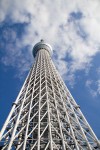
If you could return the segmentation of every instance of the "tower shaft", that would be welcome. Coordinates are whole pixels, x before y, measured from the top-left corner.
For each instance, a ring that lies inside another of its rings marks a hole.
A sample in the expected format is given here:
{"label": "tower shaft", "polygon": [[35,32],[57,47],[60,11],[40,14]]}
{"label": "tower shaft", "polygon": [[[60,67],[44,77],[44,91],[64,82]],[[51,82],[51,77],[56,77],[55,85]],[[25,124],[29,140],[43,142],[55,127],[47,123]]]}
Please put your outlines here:
{"label": "tower shaft", "polygon": [[[47,48],[41,47],[41,44],[36,47],[36,53],[34,53],[35,58],[35,62],[30,71],[16,100],[13,104],[11,111],[1,131],[0,135],[0,139],[3,146],[1,150],[15,150],[13,149],[20,150],[68,150],[93,150],[97,149],[100,150],[100,145],[98,140],[96,136],[88,123],[82,113],[79,107],[71,95],[60,76],[55,67],[51,59],[50,54]],[[41,43],[45,45],[42,40]]]}

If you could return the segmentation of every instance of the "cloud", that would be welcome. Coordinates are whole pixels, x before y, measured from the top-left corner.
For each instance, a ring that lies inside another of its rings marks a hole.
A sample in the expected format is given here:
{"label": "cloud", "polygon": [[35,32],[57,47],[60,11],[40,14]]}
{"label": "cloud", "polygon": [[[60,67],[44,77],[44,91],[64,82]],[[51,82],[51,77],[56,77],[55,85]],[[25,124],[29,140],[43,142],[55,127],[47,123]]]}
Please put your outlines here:
{"label": "cloud", "polygon": [[[91,61],[96,54],[100,52],[100,25],[100,11],[99,7],[100,5],[100,1],[98,0],[93,1],[89,0],[79,1],[81,0],[72,0],[71,3],[67,0],[58,1],[58,0],[51,1],[41,0],[38,1],[34,0],[35,1],[26,0],[22,1],[18,0],[0,0],[0,20],[1,24],[6,20],[12,24],[18,23],[23,25],[25,23],[24,31],[21,37],[17,36],[12,37],[17,41],[11,45],[12,47],[16,47],[14,52],[11,51],[7,52],[6,56],[2,57],[2,61],[6,65],[12,65],[12,63],[15,68],[17,63],[19,69],[23,72],[23,61],[26,67],[26,71],[28,68],[26,58],[22,58],[24,51],[20,51],[28,46],[27,53],[30,58],[32,62],[31,52],[33,45],[37,42],[42,38],[51,44],[56,54],[55,63],[61,74],[66,81],[66,73],[70,78],[74,77],[74,73],[78,70],[85,70],[91,66]],[[10,61],[8,61],[8,53],[10,57]],[[13,57],[17,52],[17,57]],[[18,57],[21,59],[22,60],[18,61]],[[15,32],[13,28],[11,32]],[[8,45],[8,51],[9,49],[9,43]],[[67,58],[69,60],[66,62]],[[26,65],[25,63],[26,60]]]}
{"label": "cloud", "polygon": [[100,95],[100,79],[96,80],[98,81],[88,80],[86,82],[86,86],[88,89],[88,90],[93,97],[95,97],[99,95]]}
{"label": "cloud", "polygon": [[100,68],[99,66],[96,70],[97,75],[99,75],[100,77]]}
{"label": "cloud", "polygon": [[97,92],[100,96],[100,80],[98,80],[97,83]]}

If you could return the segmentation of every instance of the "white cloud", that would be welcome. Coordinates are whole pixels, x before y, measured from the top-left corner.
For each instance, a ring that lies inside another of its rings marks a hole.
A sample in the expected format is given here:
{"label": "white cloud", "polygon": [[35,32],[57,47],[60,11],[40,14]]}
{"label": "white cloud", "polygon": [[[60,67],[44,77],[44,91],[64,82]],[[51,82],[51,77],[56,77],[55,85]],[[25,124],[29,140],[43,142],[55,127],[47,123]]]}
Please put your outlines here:
{"label": "white cloud", "polygon": [[100,68],[99,66],[96,70],[96,72],[100,77]]}
{"label": "white cloud", "polygon": [[93,97],[95,97],[99,95],[100,95],[100,80],[99,79],[95,81],[91,80],[87,80],[86,82],[86,86],[88,89],[88,90]]}
{"label": "white cloud", "polygon": [[[25,27],[25,31],[23,34],[22,39],[18,39],[18,37],[16,37],[16,50],[19,54],[20,53],[23,57],[22,52],[19,52],[19,49],[23,48],[28,45],[30,45],[30,48],[29,57],[31,53],[32,46],[42,38],[43,38],[52,45],[56,52],[57,56],[56,60],[56,64],[63,76],[66,77],[65,75],[66,73],[72,76],[73,76],[74,72],[78,70],[85,69],[90,66],[91,61],[96,54],[100,51],[99,46],[100,48],[100,8],[99,10],[100,5],[100,1],[98,0],[86,0],[82,1],[78,0],[72,0],[71,2],[68,0],[56,0],[52,1],[40,0],[39,1],[35,0],[34,1],[28,0],[1,0],[0,3],[0,22],[4,21],[8,17],[11,21],[12,19],[12,23],[27,23],[27,26]],[[77,14],[77,12],[81,12],[83,17],[79,19],[71,18],[70,13],[71,13],[74,12]],[[11,58],[13,65],[16,62],[18,57]],[[70,63],[65,61],[66,57],[68,57],[68,55],[71,59]],[[25,62],[24,58],[23,58],[19,68],[23,67],[23,60],[25,64]],[[82,37],[83,31],[86,36],[86,38]],[[11,61],[6,63],[11,66]],[[6,62],[8,58],[8,57],[2,59],[4,60],[6,58]],[[12,53],[15,55],[17,52]]]}
{"label": "white cloud", "polygon": [[97,83],[97,92],[100,96],[100,80],[98,80]]}

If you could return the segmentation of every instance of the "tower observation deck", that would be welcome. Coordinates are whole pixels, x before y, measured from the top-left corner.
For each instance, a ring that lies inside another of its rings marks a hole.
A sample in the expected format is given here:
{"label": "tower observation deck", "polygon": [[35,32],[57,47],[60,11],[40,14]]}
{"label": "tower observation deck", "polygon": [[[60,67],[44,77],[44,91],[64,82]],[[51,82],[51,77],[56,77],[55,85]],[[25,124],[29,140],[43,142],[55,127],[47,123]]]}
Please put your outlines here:
{"label": "tower observation deck", "polygon": [[69,91],[63,81],[55,67],[51,58],[52,49],[50,45],[42,40],[34,46],[32,53],[35,58],[35,62],[30,70],[28,75],[21,89],[15,102],[14,102],[11,110],[0,133],[0,144],[2,150],[100,150],[100,144],[96,136],[81,111],[79,106],[77,104]]}

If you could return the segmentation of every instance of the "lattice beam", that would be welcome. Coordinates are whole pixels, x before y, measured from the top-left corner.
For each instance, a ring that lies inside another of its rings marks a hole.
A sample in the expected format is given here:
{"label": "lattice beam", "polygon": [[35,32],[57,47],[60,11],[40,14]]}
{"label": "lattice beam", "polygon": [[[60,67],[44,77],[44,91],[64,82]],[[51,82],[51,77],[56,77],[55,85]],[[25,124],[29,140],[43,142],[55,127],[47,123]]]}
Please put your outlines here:
{"label": "lattice beam", "polygon": [[33,53],[35,57],[35,62],[28,75],[16,100],[13,104],[12,108],[8,117],[1,131],[0,135],[0,139],[2,146],[2,150],[30,150],[70,150],[100,150],[100,144],[97,138],[81,111],[79,106],[77,104],[62,80],[53,63],[50,56],[51,47],[42,41],[35,45]]}

